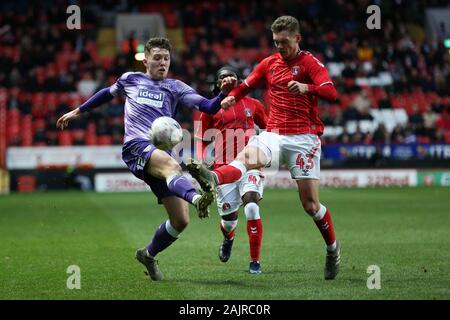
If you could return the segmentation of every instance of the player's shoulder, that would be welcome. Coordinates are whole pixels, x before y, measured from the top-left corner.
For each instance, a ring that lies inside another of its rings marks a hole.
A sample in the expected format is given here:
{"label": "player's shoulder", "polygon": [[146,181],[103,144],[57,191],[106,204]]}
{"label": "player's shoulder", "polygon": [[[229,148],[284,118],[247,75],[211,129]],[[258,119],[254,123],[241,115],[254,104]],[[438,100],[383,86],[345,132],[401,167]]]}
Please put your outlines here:
{"label": "player's shoulder", "polygon": [[263,59],[261,62],[262,63],[270,64],[282,59],[279,53],[275,53]]}
{"label": "player's shoulder", "polygon": [[246,96],[241,100],[244,101],[246,103],[250,103],[256,105],[258,105],[262,103],[257,99],[247,96]]}
{"label": "player's shoulder", "polygon": [[119,79],[122,81],[129,82],[139,78],[144,78],[146,77],[144,73],[140,72],[134,72],[130,71],[132,72],[126,72],[121,75]]}
{"label": "player's shoulder", "polygon": [[300,50],[299,55],[299,57],[308,58],[314,58],[314,54],[307,50]]}
{"label": "player's shoulder", "polygon": [[193,91],[194,89],[182,80],[171,78],[166,78],[164,81],[164,83],[170,86],[173,90],[188,91]]}
{"label": "player's shoulder", "polygon": [[180,86],[187,85],[184,81],[178,79],[170,78],[166,78],[164,81],[171,84]]}
{"label": "player's shoulder", "polygon": [[299,59],[303,61],[303,62],[310,63],[314,62],[315,63],[320,62],[320,59],[318,58],[312,53],[306,50],[301,50],[299,54]]}

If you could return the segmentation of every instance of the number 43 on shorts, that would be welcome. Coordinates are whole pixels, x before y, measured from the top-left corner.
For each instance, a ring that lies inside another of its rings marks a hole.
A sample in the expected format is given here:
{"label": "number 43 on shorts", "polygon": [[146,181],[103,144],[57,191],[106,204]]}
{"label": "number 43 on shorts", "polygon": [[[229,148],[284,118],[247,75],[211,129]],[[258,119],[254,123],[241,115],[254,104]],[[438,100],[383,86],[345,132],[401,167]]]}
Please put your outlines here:
{"label": "number 43 on shorts", "polygon": [[[306,156],[302,154],[298,154],[297,157],[296,161],[296,165],[299,166],[300,169],[304,171],[308,171],[314,168],[313,155],[311,154],[307,154]],[[306,163],[305,161],[306,159]]]}

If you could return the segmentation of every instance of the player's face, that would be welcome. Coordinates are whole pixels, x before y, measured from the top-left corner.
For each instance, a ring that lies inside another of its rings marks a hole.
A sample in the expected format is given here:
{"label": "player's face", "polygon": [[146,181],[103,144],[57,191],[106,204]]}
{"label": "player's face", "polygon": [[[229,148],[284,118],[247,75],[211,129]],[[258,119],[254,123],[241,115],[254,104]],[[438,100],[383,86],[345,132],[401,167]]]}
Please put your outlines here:
{"label": "player's face", "polygon": [[299,48],[300,34],[296,33],[291,33],[287,31],[282,31],[277,33],[273,33],[273,38],[274,44],[277,49],[284,60],[289,60],[296,57]]}
{"label": "player's face", "polygon": [[152,48],[149,55],[143,60],[144,65],[146,66],[147,72],[150,75],[152,79],[161,80],[166,79],[167,75],[170,65],[170,54],[167,49],[157,48]]}

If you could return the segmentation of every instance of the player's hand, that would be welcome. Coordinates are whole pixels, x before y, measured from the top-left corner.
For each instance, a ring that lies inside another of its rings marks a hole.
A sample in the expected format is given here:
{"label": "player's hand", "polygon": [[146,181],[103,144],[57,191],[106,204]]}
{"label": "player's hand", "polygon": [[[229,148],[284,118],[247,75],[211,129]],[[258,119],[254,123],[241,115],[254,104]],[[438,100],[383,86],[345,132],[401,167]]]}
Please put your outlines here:
{"label": "player's hand", "polygon": [[221,101],[221,107],[226,110],[232,106],[236,104],[236,100],[234,96],[229,96],[225,98]]}
{"label": "player's hand", "polygon": [[288,90],[292,93],[296,95],[298,95],[303,94],[308,92],[308,85],[303,83],[301,83],[293,80],[288,83]]}
{"label": "player's hand", "polygon": [[77,108],[67,113],[60,117],[57,121],[57,127],[61,129],[62,130],[68,126],[69,122],[70,121],[75,119],[79,117],[81,112],[80,111],[80,110],[77,106]]}
{"label": "player's hand", "polygon": [[221,82],[220,90],[221,90],[223,94],[228,95],[228,94],[236,85],[237,81],[238,80],[234,77],[228,76],[230,77],[225,77]]}

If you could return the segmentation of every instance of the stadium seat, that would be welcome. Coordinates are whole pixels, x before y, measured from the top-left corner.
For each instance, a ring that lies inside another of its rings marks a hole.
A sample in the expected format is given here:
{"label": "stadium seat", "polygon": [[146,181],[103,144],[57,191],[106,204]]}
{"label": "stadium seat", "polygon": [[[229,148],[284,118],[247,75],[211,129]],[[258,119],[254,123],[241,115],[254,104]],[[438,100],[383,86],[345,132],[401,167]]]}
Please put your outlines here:
{"label": "stadium seat", "polygon": [[58,139],[58,144],[61,146],[68,146],[72,145],[72,136],[70,131],[65,130],[63,131],[59,131],[57,135]]}
{"label": "stadium seat", "polygon": [[373,121],[378,124],[383,122],[383,116],[380,109],[371,109],[370,112],[373,118]]}
{"label": "stadium seat", "polygon": [[86,133],[85,140],[86,145],[97,145],[97,137],[94,131],[93,135],[92,133]]}
{"label": "stadium seat", "polygon": [[97,144],[100,145],[111,145],[112,143],[112,137],[109,135],[99,135],[97,139]]}
{"label": "stadium seat", "polygon": [[34,119],[32,123],[32,128],[34,133],[37,130],[41,129],[45,129],[46,127],[46,120],[42,119]]}
{"label": "stadium seat", "polygon": [[85,140],[85,131],[83,130],[73,130],[72,132],[71,130],[73,144],[74,143],[78,145],[84,144]]}
{"label": "stadium seat", "polygon": [[446,143],[450,143],[450,131],[448,131],[444,133],[444,138]]}
{"label": "stadium seat", "polygon": [[393,112],[396,123],[404,126],[405,125],[408,123],[408,116],[406,111],[404,110],[406,109],[396,109],[391,111],[393,111]]}
{"label": "stadium seat", "polygon": [[88,136],[88,132],[90,134],[95,134],[96,130],[96,126],[95,122],[89,122],[86,129],[86,133]]}
{"label": "stadium seat", "polygon": [[425,144],[427,144],[431,142],[431,141],[430,137],[426,136],[418,136],[417,139],[418,143]]}
{"label": "stadium seat", "polygon": [[14,108],[15,109],[10,109],[7,113],[7,117],[8,123],[14,124],[18,124],[20,122],[20,118],[21,118],[20,112],[18,109]]}
{"label": "stadium seat", "polygon": [[347,131],[350,135],[351,134],[355,133],[358,126],[358,122],[356,121],[347,121],[346,126]]}
{"label": "stadium seat", "polygon": [[359,125],[361,132],[366,133],[368,132],[373,133],[376,129],[378,127],[378,123],[374,121],[368,120],[361,120],[360,122],[359,120]]}
{"label": "stadium seat", "polygon": [[324,137],[329,136],[339,136],[343,131],[343,127],[339,126],[326,126],[324,130],[324,134],[323,135]]}
{"label": "stadium seat", "polygon": [[394,110],[386,109],[385,109],[380,110],[380,111],[382,122],[385,126],[389,133],[390,132],[391,132],[395,126],[396,126],[397,122],[395,118]]}

